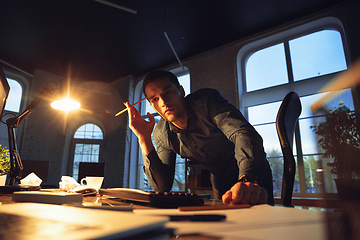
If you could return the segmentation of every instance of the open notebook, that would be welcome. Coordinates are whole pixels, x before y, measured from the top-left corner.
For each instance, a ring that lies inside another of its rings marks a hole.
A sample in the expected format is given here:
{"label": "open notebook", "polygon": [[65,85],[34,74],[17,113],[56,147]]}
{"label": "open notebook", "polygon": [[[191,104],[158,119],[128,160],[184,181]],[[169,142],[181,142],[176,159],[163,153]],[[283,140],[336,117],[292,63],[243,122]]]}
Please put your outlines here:
{"label": "open notebook", "polygon": [[6,204],[0,205],[0,239],[96,239],[147,239],[156,236],[170,235],[168,230],[164,228],[164,224],[169,221],[167,217],[149,216],[139,216],[129,212],[86,209],[66,206],[32,203],[20,203],[18,204]]}

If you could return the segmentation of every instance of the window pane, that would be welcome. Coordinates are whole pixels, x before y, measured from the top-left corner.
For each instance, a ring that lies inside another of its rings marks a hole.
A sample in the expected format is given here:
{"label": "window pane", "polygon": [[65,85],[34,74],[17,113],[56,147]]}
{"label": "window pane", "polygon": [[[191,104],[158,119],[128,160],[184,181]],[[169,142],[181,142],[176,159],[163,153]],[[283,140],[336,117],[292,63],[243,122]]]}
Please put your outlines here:
{"label": "window pane", "polygon": [[185,96],[189,94],[190,92],[190,74],[187,74],[179,77],[178,78],[180,85],[182,85],[185,91]]}
{"label": "window pane", "polygon": [[[272,157],[267,156],[272,172],[273,179],[274,195],[276,197],[280,197],[281,195],[282,186],[283,172],[283,161],[284,163],[283,157]],[[296,172],[294,182],[293,193],[299,193],[300,191],[300,184],[299,180],[297,159],[295,157],[296,165]]]}
{"label": "window pane", "polygon": [[[282,186],[283,170],[283,158],[281,157],[272,157],[267,154],[267,158],[269,162],[272,172],[273,181],[274,193],[275,196],[280,196]],[[274,154],[277,155],[280,153],[280,152],[276,153]]]}
{"label": "window pane", "polygon": [[303,154],[312,154],[319,153],[318,147],[317,144],[317,139],[316,134],[312,131],[313,130],[309,127],[313,125],[314,119],[312,118],[310,119],[305,119],[299,120],[299,124],[301,135],[301,142]]}
{"label": "window pane", "polygon": [[280,106],[281,102],[275,102],[273,103],[265,104],[248,108],[249,122],[252,124],[263,139],[264,148],[268,156],[282,156],[282,155],[275,124],[276,120],[276,116]]}
{"label": "window pane", "polygon": [[245,72],[246,76],[246,88],[248,92],[269,87],[278,85],[283,84],[288,82],[288,77],[286,63],[284,48],[283,43],[276,45],[260,50],[251,55],[248,60],[246,64]]}
{"label": "window pane", "polygon": [[355,110],[354,109],[353,101],[350,89],[347,89],[340,91],[329,100],[325,102],[323,106],[326,111],[317,111],[313,113],[310,108],[313,103],[318,99],[328,93],[316,94],[312,95],[301,98],[302,111],[299,122],[301,135],[301,139],[302,149],[304,154],[312,154],[319,153],[317,142],[317,137],[310,127],[319,125],[320,123],[324,121],[324,117],[312,117],[315,116],[320,116],[324,114],[328,113],[328,111],[337,108],[342,103],[351,110]]}
{"label": "window pane", "polygon": [[323,30],[289,41],[290,51],[294,77],[294,81],[302,80],[313,77],[319,76],[344,70],[347,68],[343,47],[341,36],[339,32],[334,30]]}
{"label": "window pane", "polygon": [[82,162],[98,162],[99,160],[99,155],[100,145],[98,144],[75,144],[75,150],[73,168],[73,178],[77,180],[78,180],[79,163]]}
{"label": "window pane", "polygon": [[272,103],[266,104],[264,104],[257,106],[252,107],[248,107],[248,117],[249,121],[252,125],[256,125],[258,124],[275,122],[276,120],[277,113],[280,107],[281,103],[281,101]]}
{"label": "window pane", "polygon": [[97,126],[93,124],[85,124],[78,128],[74,135],[74,138],[81,139],[103,139],[103,134],[101,129]]}
{"label": "window pane", "polygon": [[254,126],[257,131],[261,136],[263,138],[263,142],[265,151],[267,154],[268,157],[269,153],[272,153],[271,156],[274,156],[274,152],[279,153],[281,154],[276,156],[282,156],[280,145],[276,129],[275,123],[270,124],[257,126]]}
{"label": "window pane", "polygon": [[10,90],[6,105],[5,106],[5,110],[9,111],[18,112],[19,112],[20,108],[21,101],[22,97],[22,88],[20,84],[15,80],[9,79],[7,78],[10,88]]}
{"label": "window pane", "polygon": [[[325,184],[324,180],[323,173],[316,171],[316,170],[320,168],[319,163],[320,165],[320,156],[312,155],[308,156],[304,156],[304,166],[305,180],[306,192],[309,193],[324,193],[325,191]],[[326,184],[330,184],[327,181]]]}
{"label": "window pane", "polygon": [[174,183],[173,181],[172,191],[184,191],[185,189],[185,161],[179,156],[177,156],[175,168]]}
{"label": "window pane", "polygon": [[151,105],[150,104],[148,100],[143,101],[145,102],[145,109],[143,113],[144,115],[148,113],[147,112],[154,114],[155,112]]}

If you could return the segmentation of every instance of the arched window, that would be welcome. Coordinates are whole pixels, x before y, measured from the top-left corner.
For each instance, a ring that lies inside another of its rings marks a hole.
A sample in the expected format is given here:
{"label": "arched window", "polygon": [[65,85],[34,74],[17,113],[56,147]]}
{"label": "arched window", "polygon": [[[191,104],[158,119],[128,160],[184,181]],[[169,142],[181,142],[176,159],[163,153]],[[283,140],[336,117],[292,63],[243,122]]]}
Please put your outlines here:
{"label": "arched window", "polygon": [[72,172],[75,179],[78,180],[79,162],[99,162],[99,157],[100,149],[103,138],[103,133],[99,126],[89,123],[81,126],[77,129],[74,135],[73,142],[74,140],[74,155],[73,168]]}
{"label": "arched window", "polygon": [[[347,69],[348,58],[344,30],[340,21],[336,18],[328,17],[286,30],[245,45],[238,53],[239,86],[241,110],[263,138],[266,152],[273,174],[275,196],[279,196],[281,189],[283,165],[282,155],[275,125],[276,115],[283,98],[289,91],[294,91],[299,94],[303,109],[295,132],[294,145],[294,153],[297,163],[294,191],[295,196],[320,193],[332,193],[336,192],[330,170],[327,165],[329,160],[324,158],[322,152],[317,146],[317,138],[309,127],[324,119],[317,113],[311,112],[310,107],[324,93],[318,93],[324,85],[330,82],[337,73]],[[341,90],[341,92],[327,104],[326,108],[333,109],[343,102],[349,109],[354,110],[354,106],[351,89]],[[326,169],[318,173],[316,169]]]}
{"label": "arched window", "polygon": [[[28,79],[27,79],[22,76],[17,74],[18,73],[11,72],[4,70],[5,75],[10,87],[10,91],[7,100],[4,110],[4,114],[10,114],[9,117],[6,117],[2,120],[4,121],[15,113],[19,113],[22,109],[21,108],[22,100],[27,98],[28,94],[27,94],[29,87],[28,83]],[[9,146],[8,137],[8,132],[6,124],[0,124],[0,144],[3,146]],[[19,127],[15,129],[18,143],[19,141],[20,143],[22,135],[21,134],[23,125]]]}
{"label": "arched window", "polygon": [[20,110],[20,106],[22,98],[22,87],[18,81],[8,78],[7,79],[10,86],[10,90],[9,94],[5,108],[5,110],[15,112],[19,112]]}

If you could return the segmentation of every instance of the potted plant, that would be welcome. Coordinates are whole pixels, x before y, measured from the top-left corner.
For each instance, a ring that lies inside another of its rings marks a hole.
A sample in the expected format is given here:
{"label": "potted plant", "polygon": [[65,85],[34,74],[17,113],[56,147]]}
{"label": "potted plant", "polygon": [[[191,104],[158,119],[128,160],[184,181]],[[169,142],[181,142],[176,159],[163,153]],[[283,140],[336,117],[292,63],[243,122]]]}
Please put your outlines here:
{"label": "potted plant", "polygon": [[6,148],[8,147],[1,147],[1,143],[0,146],[0,186],[6,185],[5,184],[7,174],[10,170],[10,158],[9,149]]}
{"label": "potted plant", "polygon": [[316,126],[311,126],[314,132],[319,136],[318,143],[324,151],[324,157],[333,159],[333,161],[327,164],[331,167],[331,173],[336,174],[337,178],[335,180],[339,194],[340,192],[341,184],[349,185],[350,179],[358,179],[360,175],[360,114],[351,111],[340,101],[340,106],[332,111],[326,116],[325,121]]}

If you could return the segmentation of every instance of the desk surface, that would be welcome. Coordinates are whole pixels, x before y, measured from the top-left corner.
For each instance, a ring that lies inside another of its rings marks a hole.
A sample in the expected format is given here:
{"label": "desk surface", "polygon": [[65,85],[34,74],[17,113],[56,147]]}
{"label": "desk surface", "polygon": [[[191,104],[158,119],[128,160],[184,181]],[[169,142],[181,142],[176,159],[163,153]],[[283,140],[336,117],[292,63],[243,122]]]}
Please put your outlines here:
{"label": "desk surface", "polygon": [[[266,239],[270,240],[293,239],[318,239],[316,240],[326,239],[326,217],[324,212],[281,207],[275,207],[267,205],[259,205],[248,208],[223,210],[201,211],[201,214],[226,214],[226,221],[218,222],[169,222],[167,226],[175,229],[175,235],[182,236],[193,236],[199,234],[202,236],[207,236],[211,239]],[[186,214],[199,214],[199,212],[181,212],[176,209],[134,209],[134,214],[145,215],[163,215]]]}
{"label": "desk surface", "polygon": [[[175,229],[175,236],[171,239],[246,239],[250,240],[259,239],[272,239],[276,240],[287,239],[327,239],[326,230],[327,225],[326,220],[326,216],[324,212],[281,207],[275,207],[267,205],[263,205],[253,206],[249,208],[224,210],[200,211],[181,212],[177,209],[156,209],[145,206],[138,205],[134,205],[133,210],[134,214],[145,215],[163,215],[186,214],[221,214],[226,215],[226,221],[218,222],[170,222],[165,226]],[[95,196],[84,197],[83,204],[99,204],[122,205],[127,205],[128,203],[119,202],[112,199]],[[4,204],[12,204],[11,195],[0,195],[0,201]]]}

